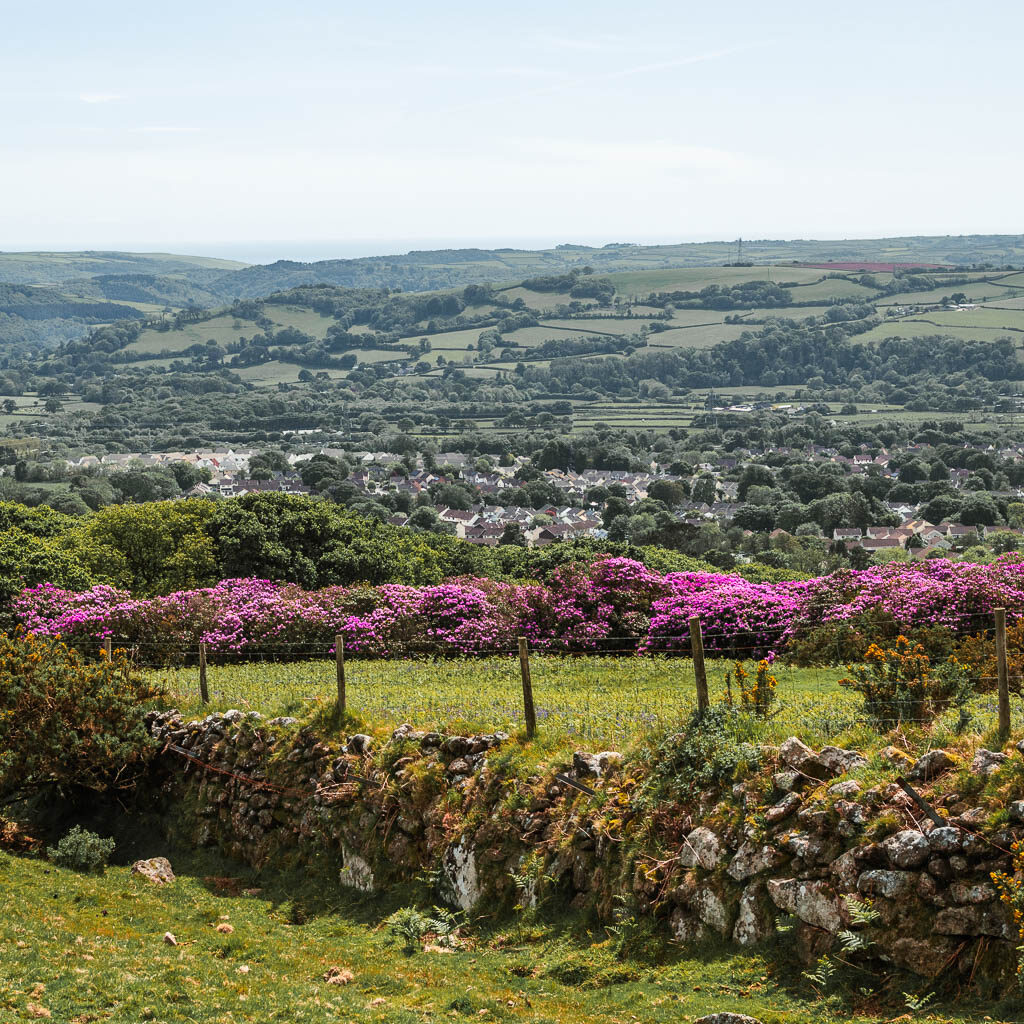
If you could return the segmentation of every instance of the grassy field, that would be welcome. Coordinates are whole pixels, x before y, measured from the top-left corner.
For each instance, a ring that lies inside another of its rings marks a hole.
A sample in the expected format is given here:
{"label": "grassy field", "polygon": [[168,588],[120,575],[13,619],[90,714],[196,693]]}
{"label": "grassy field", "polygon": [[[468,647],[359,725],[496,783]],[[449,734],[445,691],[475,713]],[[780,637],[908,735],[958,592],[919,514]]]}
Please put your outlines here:
{"label": "grassy field", "polygon": [[[751,1014],[768,1024],[910,1020],[898,990],[887,1006],[876,1000],[818,1002],[778,939],[770,949],[738,951],[711,944],[641,960],[616,951],[616,935],[558,912],[499,927],[482,920],[463,927],[455,951],[405,954],[384,923],[400,905],[425,898],[413,891],[381,897],[359,897],[329,885],[314,886],[305,878],[260,877],[211,855],[172,850],[153,838],[125,852],[132,857],[170,854],[178,879],[162,889],[117,866],[100,876],[77,874],[39,861],[0,853],[0,890],[5,896],[0,928],[0,1019],[6,1022],[48,1019],[66,1024],[136,1024],[141,1021],[187,1024],[372,1021],[381,1024],[414,1024],[434,1020],[474,1020],[544,1024],[679,1022],[722,1010]],[[928,1019],[950,1023],[1017,1019],[1012,993],[1001,1005],[928,1006]],[[333,970],[350,972],[346,984],[329,984],[324,977]],[[172,932],[178,945],[166,945],[164,933]]]}
{"label": "grassy field", "polygon": [[[689,659],[660,656],[615,657],[544,655],[530,655],[534,697],[539,727],[572,743],[627,747],[648,737],[676,730],[696,708],[694,673]],[[474,659],[424,660],[349,660],[346,665],[347,707],[358,718],[375,726],[393,727],[405,722],[440,731],[517,731],[524,725],[519,660],[511,654]],[[254,710],[266,715],[301,714],[336,698],[335,666],[333,660],[245,662],[211,655],[208,680],[212,708]],[[777,699],[771,716],[760,726],[763,742],[778,742],[796,733],[809,742],[825,743],[857,729],[863,720],[860,696],[838,685],[843,668],[795,668],[779,664],[771,670],[778,680]],[[155,670],[153,678],[169,691],[175,704],[192,713],[202,713],[195,667]],[[709,692],[713,703],[728,699],[726,676],[736,665],[732,660],[708,659]],[[982,732],[996,720],[995,697],[978,697],[971,711]],[[1024,702],[1014,697],[1013,717],[1024,729]],[[733,678],[730,697],[738,704],[740,695]],[[756,665],[748,661],[745,668],[752,673]]]}

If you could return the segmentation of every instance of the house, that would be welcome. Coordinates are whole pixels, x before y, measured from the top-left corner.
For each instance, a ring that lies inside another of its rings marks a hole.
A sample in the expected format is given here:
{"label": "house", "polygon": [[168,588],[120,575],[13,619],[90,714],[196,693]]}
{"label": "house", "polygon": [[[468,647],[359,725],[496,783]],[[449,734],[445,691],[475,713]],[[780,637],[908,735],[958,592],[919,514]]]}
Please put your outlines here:
{"label": "house", "polygon": [[865,537],[859,542],[859,546],[864,550],[870,552],[891,549],[899,549],[903,547],[903,543],[900,539],[892,537],[877,538]]}

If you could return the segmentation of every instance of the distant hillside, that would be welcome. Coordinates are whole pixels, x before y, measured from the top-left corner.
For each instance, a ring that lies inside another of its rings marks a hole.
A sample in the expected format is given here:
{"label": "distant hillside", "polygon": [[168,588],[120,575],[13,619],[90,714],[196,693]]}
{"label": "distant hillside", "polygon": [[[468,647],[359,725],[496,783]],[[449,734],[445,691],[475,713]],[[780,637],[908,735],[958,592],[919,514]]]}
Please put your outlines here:
{"label": "distant hillside", "polygon": [[994,268],[1024,265],[1024,234],[893,238],[866,240],[762,240],[650,246],[616,242],[599,248],[568,244],[545,250],[493,249],[414,251],[405,254],[303,263],[286,260],[258,267],[221,259],[157,253],[88,252],[72,253],[0,253],[0,284],[49,288],[47,303],[33,302],[33,309],[0,308],[0,353],[38,346],[50,347],[85,336],[91,326],[116,319],[152,316],[193,308],[213,309],[310,285],[423,292],[486,284],[511,286],[516,282],[558,277],[590,267],[595,274],[644,273],[735,265],[785,268],[803,264],[841,272],[861,263],[882,267],[907,264]]}

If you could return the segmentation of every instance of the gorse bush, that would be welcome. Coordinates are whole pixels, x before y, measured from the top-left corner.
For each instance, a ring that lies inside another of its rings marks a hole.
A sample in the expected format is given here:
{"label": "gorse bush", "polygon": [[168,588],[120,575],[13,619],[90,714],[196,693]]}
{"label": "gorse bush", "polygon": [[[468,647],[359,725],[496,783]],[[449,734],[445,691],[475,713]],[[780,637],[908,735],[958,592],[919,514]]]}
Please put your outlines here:
{"label": "gorse bush", "polygon": [[732,672],[726,672],[726,684],[728,696],[728,703],[732,705],[732,682],[734,678],[739,690],[739,705],[742,710],[750,712],[763,719],[768,717],[769,712],[777,697],[778,680],[770,671],[773,658],[767,657],[759,660],[752,677],[745,667],[743,662],[737,661]]}
{"label": "gorse bush", "polygon": [[64,836],[56,846],[47,849],[47,857],[58,866],[81,872],[102,873],[108,863],[116,844],[114,838],[104,838],[79,826],[75,826]]}
{"label": "gorse bush", "polygon": [[853,689],[863,695],[866,713],[872,723],[881,728],[907,723],[927,723],[955,702],[965,700],[971,691],[969,678],[964,668],[952,657],[935,669],[922,646],[901,635],[891,649],[872,644],[865,653],[863,666],[848,666],[851,675],[839,680],[839,685]]}
{"label": "gorse bush", "polygon": [[156,745],[145,727],[144,713],[157,694],[135,671],[122,653],[90,663],[59,640],[27,634],[0,634],[0,797],[22,794],[49,783],[95,791],[129,788]]}

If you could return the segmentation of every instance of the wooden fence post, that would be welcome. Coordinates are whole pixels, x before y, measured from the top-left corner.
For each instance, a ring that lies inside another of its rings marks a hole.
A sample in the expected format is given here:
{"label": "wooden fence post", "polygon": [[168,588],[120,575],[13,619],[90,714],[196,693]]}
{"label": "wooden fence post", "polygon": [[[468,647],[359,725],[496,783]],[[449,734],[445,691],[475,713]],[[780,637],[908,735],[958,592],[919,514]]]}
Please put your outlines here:
{"label": "wooden fence post", "polygon": [[1001,741],[1005,742],[1008,738],[1010,733],[1010,714],[1006,642],[1006,608],[995,608],[995,639],[997,659],[999,736]]}
{"label": "wooden fence post", "polygon": [[689,619],[689,626],[693,664],[695,676],[698,712],[702,713],[709,709],[709,698],[700,618],[695,616]]}
{"label": "wooden fence post", "polygon": [[337,693],[336,709],[339,716],[343,716],[346,711],[346,689],[344,655],[344,639],[342,635],[336,635],[335,642]]}
{"label": "wooden fence post", "polygon": [[104,639],[103,648],[108,662],[112,659],[112,638],[108,636]]}
{"label": "wooden fence post", "polygon": [[206,642],[201,642],[199,648],[199,682],[201,699],[203,704],[209,704],[209,695],[207,681],[207,661]]}
{"label": "wooden fence post", "polygon": [[527,639],[521,636],[518,642],[519,648],[525,716],[527,739],[533,738],[536,732],[536,715],[534,705]]}

